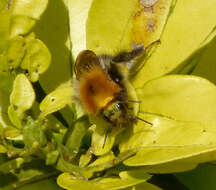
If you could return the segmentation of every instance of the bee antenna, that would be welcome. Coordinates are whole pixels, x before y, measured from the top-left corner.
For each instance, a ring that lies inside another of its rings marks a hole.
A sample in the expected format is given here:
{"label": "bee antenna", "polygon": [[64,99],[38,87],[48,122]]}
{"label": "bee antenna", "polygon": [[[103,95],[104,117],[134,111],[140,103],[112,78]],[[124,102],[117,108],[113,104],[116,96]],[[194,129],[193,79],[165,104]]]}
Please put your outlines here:
{"label": "bee antenna", "polygon": [[137,116],[135,116],[135,118],[148,124],[152,126],[154,124],[150,122],[141,118]]}

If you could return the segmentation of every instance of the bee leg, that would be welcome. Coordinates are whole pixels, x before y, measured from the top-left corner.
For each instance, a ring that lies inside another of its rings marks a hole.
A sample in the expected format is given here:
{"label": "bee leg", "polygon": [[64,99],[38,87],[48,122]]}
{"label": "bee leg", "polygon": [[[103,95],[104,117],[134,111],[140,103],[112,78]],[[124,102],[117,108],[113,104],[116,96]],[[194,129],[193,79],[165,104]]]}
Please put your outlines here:
{"label": "bee leg", "polygon": [[105,136],[102,148],[106,147],[105,146],[106,141],[109,133],[110,131],[108,128],[105,133]]}
{"label": "bee leg", "polygon": [[141,118],[136,116],[136,120],[137,119],[146,123],[152,126],[154,124],[150,122]]}
{"label": "bee leg", "polygon": [[147,46],[145,48],[145,52],[147,50],[156,44],[160,44],[161,42],[159,38],[158,40],[154,41]]}
{"label": "bee leg", "polygon": [[132,51],[129,52],[125,51],[124,51],[113,57],[112,62],[115,63],[124,62],[128,62],[143,54],[150,48],[154,45],[161,42],[159,41],[161,40],[157,40],[153,42],[148,45],[149,46],[144,47],[143,44],[133,45],[135,47],[132,47]]}
{"label": "bee leg", "polygon": [[139,44],[141,45],[137,45],[134,49],[133,47],[133,50],[129,52],[125,51],[121,52],[117,55],[113,57],[112,61],[113,63],[128,62],[135,58],[136,57],[144,53],[145,49],[143,45],[144,44]]}
{"label": "bee leg", "polygon": [[150,125],[153,126],[153,123],[152,123],[137,116],[128,115],[130,116],[128,116],[132,121],[132,122],[136,123],[138,119],[139,120],[145,122],[145,123]]}
{"label": "bee leg", "polygon": [[108,134],[107,132],[106,132],[103,144],[102,148],[104,149],[106,141]]}

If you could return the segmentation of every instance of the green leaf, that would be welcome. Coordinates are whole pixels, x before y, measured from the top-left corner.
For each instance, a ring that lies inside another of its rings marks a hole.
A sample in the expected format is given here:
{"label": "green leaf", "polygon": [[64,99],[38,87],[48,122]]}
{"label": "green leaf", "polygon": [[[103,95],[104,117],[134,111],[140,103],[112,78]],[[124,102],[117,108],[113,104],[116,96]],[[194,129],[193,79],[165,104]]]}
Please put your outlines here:
{"label": "green leaf", "polygon": [[[198,164],[194,162],[185,161],[187,162],[185,162],[181,160],[177,161],[165,162],[167,163],[162,164],[150,165],[141,167],[141,170],[144,172],[155,174],[162,174],[173,173],[182,172],[186,171],[191,170],[197,167]],[[178,151],[178,147],[177,149],[173,148]],[[162,147],[165,148],[166,150],[166,147]]]}
{"label": "green leaf", "polygon": [[11,92],[12,90],[14,78],[11,74],[7,74],[7,73],[0,72],[0,80],[1,78],[0,83],[0,88],[1,92],[8,96]]}
{"label": "green leaf", "polygon": [[18,107],[19,110],[24,112],[25,111],[31,108],[32,105],[35,99],[35,93],[33,88],[31,84],[27,78],[24,74],[18,74],[14,81],[13,88],[12,92],[10,96],[10,103],[15,106]]}
{"label": "green leaf", "polygon": [[6,8],[7,4],[7,0],[1,0],[0,3],[0,11],[1,11]]}
{"label": "green leaf", "polygon": [[212,82],[216,83],[216,63],[215,65],[216,60],[216,56],[215,52],[216,46],[216,38],[214,38],[214,39],[208,46],[201,56],[200,59],[197,60],[197,65],[192,74],[200,76],[206,78]]}
{"label": "green leaf", "polygon": [[[62,189],[55,184],[55,179],[58,174],[58,172],[50,167],[44,167],[44,161],[35,159],[30,162],[25,162],[19,170],[17,173],[18,170],[13,170],[11,171],[11,175],[1,175],[1,180],[3,176],[3,179],[8,179],[1,183],[0,185],[1,190],[10,190],[15,188],[16,189],[31,189],[42,188],[46,187],[46,189],[53,189],[51,188],[58,189]],[[13,178],[11,180],[7,180],[11,178]]]}
{"label": "green leaf", "polygon": [[34,25],[35,25],[36,21],[37,20],[38,20],[46,8],[48,3],[48,0],[41,1],[39,0],[31,0],[27,1],[23,0],[14,0],[9,7],[12,11],[11,28],[10,26],[11,33],[11,37],[15,37],[14,36],[27,34]]}
{"label": "green leaf", "polygon": [[[78,166],[71,163],[67,161],[61,156],[58,160],[57,165],[56,163],[56,168],[61,171],[64,172],[69,172],[74,175],[79,177],[83,177],[82,173],[83,171],[83,169]],[[61,152],[63,148],[64,147],[61,147]]]}
{"label": "green leaf", "polygon": [[98,54],[113,54],[120,50],[126,50],[130,49],[131,41],[132,15],[135,10],[137,3],[136,1],[126,0],[115,0],[111,1],[107,0],[93,0],[90,8],[88,17],[86,25],[86,43],[87,49],[93,50]]}
{"label": "green leaf", "polygon": [[88,188],[89,190],[93,190],[95,189],[100,190],[104,189],[105,190],[112,190],[119,189],[137,184],[145,181],[149,179],[150,175],[143,173],[135,171],[129,171],[131,172],[124,171],[126,172],[120,172],[119,177],[98,178],[97,178],[93,180],[86,181],[88,180],[82,180],[74,178],[73,176],[68,173],[64,173],[59,176],[57,182],[60,186],[66,189],[71,190],[79,189],[80,190]]}
{"label": "green leaf", "polygon": [[66,143],[65,145],[70,153],[70,159],[75,157],[79,151],[80,147],[82,144],[82,140],[87,131],[91,124],[89,122],[87,117],[82,117],[84,118],[81,118],[75,122],[72,129],[67,135]]}
{"label": "green leaf", "polygon": [[23,113],[27,110],[31,108],[35,99],[35,93],[33,88],[31,84],[27,78],[24,74],[18,74],[14,81],[13,88],[12,92],[10,96],[10,104],[11,104],[8,109],[8,114],[12,123],[16,126],[20,128],[22,127],[21,121],[23,117]]}
{"label": "green leaf", "polygon": [[[215,85],[203,78],[193,76],[179,75],[170,75],[152,81],[148,83],[141,88],[137,90],[138,95],[138,99],[142,102],[140,106],[140,112],[145,113],[147,112],[169,117],[176,120],[192,122],[197,122],[197,123],[205,126],[207,131],[208,129],[213,130],[216,123],[215,117],[216,111],[215,105],[216,103],[216,89]],[[208,106],[211,105],[211,107]]]}
{"label": "green leaf", "polygon": [[216,144],[215,139],[215,126],[216,122],[215,118],[216,110],[214,105],[216,104],[216,88],[213,84],[206,80],[195,76],[182,76],[174,75],[160,78],[149,82],[141,88],[137,90],[139,100],[142,101],[140,108],[140,117],[152,123],[153,125],[149,125],[144,122],[138,122],[138,125],[127,131],[127,134],[120,146],[121,151],[129,150],[137,148],[138,152],[134,157],[128,159],[124,163],[128,165],[153,165],[165,163],[171,161],[182,159],[186,162],[191,162],[196,163],[214,160],[216,155],[215,152]]}
{"label": "green leaf", "polygon": [[3,163],[1,164],[0,165],[0,172],[4,173],[5,174],[6,174],[12,171],[12,170],[20,168],[20,166],[24,163],[24,159],[22,158],[17,158]]}
{"label": "green leaf", "polygon": [[6,126],[11,125],[11,123],[8,116],[7,112],[10,101],[9,103],[9,94],[11,93],[13,84],[13,76],[5,73],[0,73],[0,105],[1,109],[0,114],[0,126],[5,128]]}
{"label": "green leaf", "polygon": [[19,128],[22,128],[22,122],[23,116],[23,112],[19,110],[18,111],[16,105],[15,107],[12,105],[11,104],[8,108],[8,115],[12,124]]}
{"label": "green leaf", "polygon": [[113,153],[114,152],[110,152],[100,157],[90,164],[89,167],[96,166],[102,164],[103,164],[112,160],[114,160],[115,156]]}
{"label": "green leaf", "polygon": [[11,126],[7,126],[4,130],[4,137],[9,140],[22,140],[22,134],[20,130],[16,128]]}
{"label": "green leaf", "polygon": [[62,144],[63,140],[64,137],[68,129],[54,116],[52,115],[48,115],[50,116],[47,116],[45,120],[43,121],[45,121],[45,125],[47,129],[47,130],[51,130],[52,132],[53,138],[57,143]]}
{"label": "green leaf", "polygon": [[[164,116],[160,116],[152,114],[141,114],[138,116],[152,123],[152,126],[147,124],[142,121],[139,121],[138,124],[131,129],[127,131],[129,138],[124,139],[124,141],[121,145],[121,150],[124,151],[144,146],[171,146],[171,145],[175,146],[196,145],[214,143],[214,136],[215,129],[208,129],[203,125],[197,122],[187,121],[174,120]],[[169,138],[167,138],[167,134],[170,134]]]}
{"label": "green leaf", "polygon": [[93,154],[92,153],[90,148],[86,153],[81,155],[79,161],[79,167],[83,168],[83,167],[87,166],[92,159]]}
{"label": "green leaf", "polygon": [[93,175],[99,172],[102,172],[122,163],[125,160],[134,155],[134,151],[128,151],[121,153],[116,157],[112,156],[112,153],[99,157],[98,160],[95,161],[95,164],[83,167],[80,167],[71,163],[66,160],[65,159],[67,159],[68,155],[64,154],[64,147],[61,147],[61,151],[63,156],[59,159],[56,167],[61,171],[65,172],[69,172],[71,173],[79,179],[88,179],[92,177],[93,177]]}
{"label": "green leaf", "polygon": [[0,153],[6,153],[7,151],[6,147],[0,144]]}
{"label": "green leaf", "polygon": [[45,10],[48,3],[48,0],[40,1],[42,0],[27,0],[29,1],[21,0],[14,0],[12,3],[13,14],[16,15],[22,15],[35,19],[39,19],[43,12]]}
{"label": "green leaf", "polygon": [[148,183],[142,183],[137,185],[133,186],[135,187],[126,188],[128,189],[122,189],[125,190],[162,190],[162,189],[152,184]]}
{"label": "green leaf", "polygon": [[48,152],[46,155],[46,165],[54,165],[56,163],[59,156],[59,152],[56,150],[54,151]]}
{"label": "green leaf", "polygon": [[21,62],[24,56],[25,52],[25,47],[24,49],[25,43],[24,38],[20,36],[18,36],[10,40],[9,45],[7,51],[7,59],[8,65],[10,69],[17,68]]}
{"label": "green leaf", "polygon": [[36,149],[45,146],[47,143],[47,139],[45,133],[45,131],[41,128],[43,127],[40,122],[34,120],[30,118],[28,118],[28,121],[23,130],[23,135],[25,146],[30,149],[31,148]]}
{"label": "green leaf", "polygon": [[67,4],[69,11],[69,16],[70,34],[70,38],[72,45],[72,54],[74,58],[75,59],[79,53],[81,51],[87,48],[86,45],[86,23],[88,16],[89,10],[91,6],[92,2],[92,0],[81,0],[83,1],[77,0],[69,0]]}
{"label": "green leaf", "polygon": [[32,82],[36,82],[39,78],[39,75],[45,72],[48,68],[51,62],[51,57],[50,53],[48,49],[43,42],[37,39],[28,39],[32,37],[30,36],[26,41],[26,51],[25,56],[22,62],[21,67],[23,69],[24,69],[28,70],[29,74],[29,78]]}
{"label": "green leaf", "polygon": [[194,170],[188,172],[182,173],[180,173],[175,175],[178,179],[181,182],[187,187],[191,190],[204,190],[202,189],[214,190],[215,188],[216,167],[216,166],[212,164],[203,164],[199,166]]}
{"label": "green leaf", "polygon": [[[21,188],[18,189],[20,190],[36,190],[40,189],[53,190],[64,190],[58,186],[55,181],[55,178],[52,179],[47,179],[39,181],[35,183],[31,183],[21,187]],[[8,189],[1,189],[4,190],[10,190]]]}
{"label": "green leaf", "polygon": [[204,4],[202,0],[182,0],[177,2],[175,8],[169,18],[162,36],[160,46],[156,50],[152,56],[148,60],[143,68],[134,79],[133,84],[136,87],[140,87],[146,82],[154,78],[161,76],[170,72],[178,66],[180,65],[193,54],[193,53],[201,48],[215,36],[214,27],[215,29],[215,21],[216,13],[214,9],[216,5],[216,1],[206,0]]}
{"label": "green leaf", "polygon": [[[137,150],[137,154],[123,162],[127,165],[134,166],[150,165],[152,166],[160,164],[159,166],[147,168],[143,171],[148,171],[149,168],[151,172],[164,173],[164,169],[171,172],[183,171],[189,168],[194,168],[196,165],[196,163],[209,161],[214,160],[216,156],[215,151],[216,146],[214,141],[215,141],[215,130],[206,129],[203,125],[200,125],[196,122],[187,122],[173,121],[169,119],[161,117],[155,116],[142,117],[153,123],[153,130],[144,124],[138,123],[137,127],[132,128],[133,132],[130,131],[128,137],[121,143],[120,148],[121,151],[132,150]],[[180,159],[181,162],[172,162]],[[172,161],[171,165],[167,163]],[[160,172],[160,167],[162,168]]]}
{"label": "green leaf", "polygon": [[32,28],[35,25],[36,21],[32,18],[26,16],[20,15],[16,15],[11,18],[11,33],[10,37],[12,38],[19,35],[24,35],[28,33]]}
{"label": "green leaf", "polygon": [[[90,164],[89,166],[80,169],[81,175],[81,176],[86,178],[90,178],[97,172],[101,172],[109,169],[114,167],[115,166],[119,165],[121,163],[125,160],[129,158],[135,154],[135,151],[126,151],[117,155],[116,157],[112,155],[112,152],[109,152],[109,153],[98,158],[93,165]],[[119,171],[116,172],[119,173]]]}
{"label": "green leaf", "polygon": [[70,86],[68,87],[66,87],[58,88],[46,96],[40,104],[40,107],[41,113],[40,117],[44,117],[52,113],[60,110],[66,106],[72,104],[74,92],[72,87]]}
{"label": "green leaf", "polygon": [[10,20],[10,12],[6,10],[4,10],[0,12],[0,54],[2,54],[4,50],[7,46],[9,36]]}

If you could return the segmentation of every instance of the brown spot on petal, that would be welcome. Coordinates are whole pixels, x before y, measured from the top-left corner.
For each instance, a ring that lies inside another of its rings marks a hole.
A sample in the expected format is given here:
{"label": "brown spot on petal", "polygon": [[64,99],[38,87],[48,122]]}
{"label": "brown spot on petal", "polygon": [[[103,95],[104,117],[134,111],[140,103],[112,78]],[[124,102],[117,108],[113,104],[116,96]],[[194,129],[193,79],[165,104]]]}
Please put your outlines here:
{"label": "brown spot on petal", "polygon": [[150,18],[147,24],[147,30],[150,32],[154,32],[154,28],[155,24],[153,20],[151,19]]}
{"label": "brown spot on petal", "polygon": [[10,9],[12,5],[12,1],[14,0],[9,0],[6,6],[6,9],[9,10],[10,10]]}
{"label": "brown spot on petal", "polygon": [[140,0],[140,4],[144,7],[147,8],[152,7],[159,1],[157,0]]}

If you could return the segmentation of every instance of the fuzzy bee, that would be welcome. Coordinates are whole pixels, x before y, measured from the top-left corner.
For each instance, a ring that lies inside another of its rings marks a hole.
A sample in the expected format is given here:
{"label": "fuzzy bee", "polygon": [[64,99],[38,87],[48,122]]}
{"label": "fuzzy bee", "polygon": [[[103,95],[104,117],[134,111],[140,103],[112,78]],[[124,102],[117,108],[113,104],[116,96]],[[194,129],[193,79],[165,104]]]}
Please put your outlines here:
{"label": "fuzzy bee", "polygon": [[[114,126],[123,126],[127,125],[132,124],[139,118],[135,116],[130,106],[131,102],[138,102],[129,99],[128,94],[128,90],[125,84],[126,81],[128,81],[128,77],[127,73],[128,69],[127,65],[143,54],[145,49],[144,49],[143,45],[139,45],[130,52],[123,52],[115,56],[107,55],[103,55],[97,56],[93,51],[87,50],[80,52],[76,60],[74,70],[75,70],[78,95],[78,98],[83,108],[88,115],[93,115],[101,117],[105,120],[110,123]],[[150,123],[144,120],[145,122]]]}

